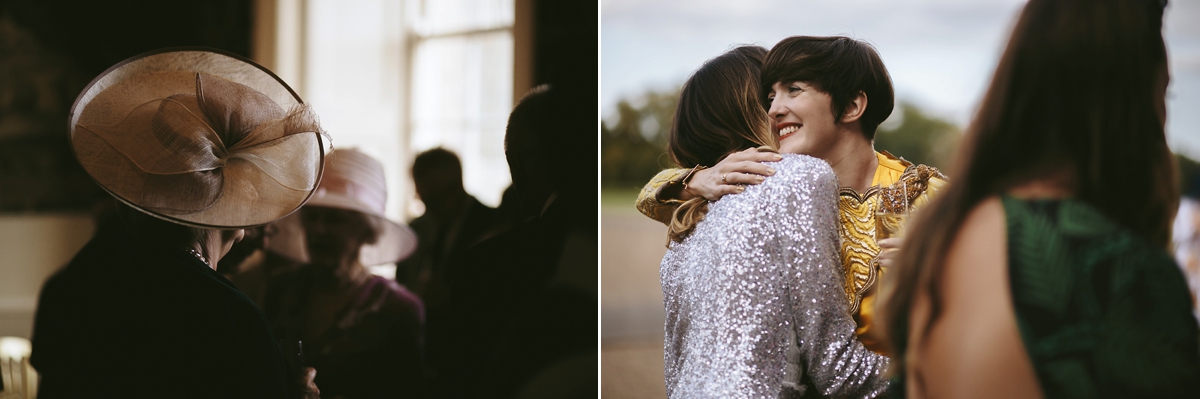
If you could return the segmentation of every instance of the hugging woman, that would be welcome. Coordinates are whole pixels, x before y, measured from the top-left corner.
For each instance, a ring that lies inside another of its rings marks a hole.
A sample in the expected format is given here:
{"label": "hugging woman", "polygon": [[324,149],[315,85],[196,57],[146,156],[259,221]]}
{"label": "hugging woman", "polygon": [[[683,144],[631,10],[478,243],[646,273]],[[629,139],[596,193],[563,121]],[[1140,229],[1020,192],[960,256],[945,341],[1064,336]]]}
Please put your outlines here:
{"label": "hugging woman", "polygon": [[[669,398],[721,397],[740,398],[825,396],[844,397],[874,397],[885,391],[887,358],[867,349],[855,336],[855,324],[844,296],[838,247],[837,180],[830,165],[819,159],[803,155],[783,155],[767,165],[777,172],[759,185],[749,186],[741,193],[711,203],[701,197],[686,201],[674,212],[670,225],[670,247],[661,264],[660,274],[666,311],[664,368]],[[762,108],[757,80],[766,51],[758,46],[739,47],[705,63],[684,85],[670,134],[669,154],[681,167],[712,166],[731,153],[755,147],[778,148],[778,141]]]}

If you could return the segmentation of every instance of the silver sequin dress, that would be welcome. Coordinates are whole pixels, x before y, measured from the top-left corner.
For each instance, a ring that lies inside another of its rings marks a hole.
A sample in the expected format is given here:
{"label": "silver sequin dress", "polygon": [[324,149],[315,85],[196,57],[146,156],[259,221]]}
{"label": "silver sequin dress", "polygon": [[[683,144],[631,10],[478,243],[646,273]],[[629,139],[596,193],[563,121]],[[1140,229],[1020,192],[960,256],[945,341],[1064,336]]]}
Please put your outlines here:
{"label": "silver sequin dress", "polygon": [[664,367],[668,398],[724,398],[877,397],[887,389],[887,358],[870,351],[854,338],[855,325],[844,296],[838,250],[836,178],[830,166],[820,159],[801,155],[785,155],[783,160],[772,165],[778,172],[760,184],[710,204],[708,214],[683,242],[672,243],[661,264],[660,275],[666,313]]}

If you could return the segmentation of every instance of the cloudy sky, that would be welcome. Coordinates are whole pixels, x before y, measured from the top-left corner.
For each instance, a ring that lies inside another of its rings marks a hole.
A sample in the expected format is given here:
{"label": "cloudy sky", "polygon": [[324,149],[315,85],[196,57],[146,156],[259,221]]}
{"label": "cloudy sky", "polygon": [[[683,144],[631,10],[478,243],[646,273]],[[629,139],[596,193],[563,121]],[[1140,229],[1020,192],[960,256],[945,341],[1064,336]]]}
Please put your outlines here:
{"label": "cloudy sky", "polygon": [[[604,117],[612,119],[617,101],[634,98],[647,90],[661,90],[678,86],[704,61],[740,44],[756,44],[769,48],[781,39],[793,35],[845,35],[865,40],[876,46],[891,74],[899,100],[913,103],[964,126],[981,98],[1015,19],[1024,2],[1020,0],[690,0],[601,0],[601,111]],[[1170,0],[1164,29],[1171,63],[1172,82],[1168,90],[1168,136],[1173,149],[1200,160],[1200,0]]]}

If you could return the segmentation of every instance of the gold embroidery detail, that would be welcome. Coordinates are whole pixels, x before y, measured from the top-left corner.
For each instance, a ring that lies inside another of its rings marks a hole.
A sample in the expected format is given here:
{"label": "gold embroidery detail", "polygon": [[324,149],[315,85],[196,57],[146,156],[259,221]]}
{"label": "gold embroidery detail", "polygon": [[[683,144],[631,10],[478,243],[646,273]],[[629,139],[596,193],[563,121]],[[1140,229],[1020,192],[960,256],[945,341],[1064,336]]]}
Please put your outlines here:
{"label": "gold embroidery detail", "polygon": [[[892,212],[900,211],[900,206],[906,206],[910,212],[913,206],[921,203],[917,200],[924,197],[928,200],[929,194],[936,193],[942,184],[934,179],[943,181],[947,178],[935,168],[925,165],[911,165],[906,168],[897,182],[885,188],[880,189],[880,196],[888,198],[899,198],[904,196],[902,190],[907,190],[907,200],[904,204],[898,203],[880,204],[885,209]],[[905,182],[907,187],[902,187],[899,182]]]}
{"label": "gold embroidery detail", "polygon": [[877,259],[880,250],[875,239],[875,213],[880,207],[880,198],[902,197],[899,182],[905,182],[907,186],[907,204],[893,204],[888,207],[894,211],[899,206],[906,206],[909,212],[928,201],[930,195],[935,194],[944,184],[946,177],[935,168],[924,165],[914,165],[900,158],[901,162],[906,166],[898,181],[886,187],[872,186],[861,195],[851,188],[843,187],[839,189],[839,211],[841,243],[841,255],[845,280],[844,289],[850,305],[850,314],[858,314],[863,297],[876,283],[880,272]]}
{"label": "gold embroidery detail", "polygon": [[642,213],[648,217],[665,224],[669,224],[674,210],[683,202],[677,199],[661,199],[660,194],[664,188],[672,184],[679,184],[691,169],[674,168],[672,169],[665,169],[654,176],[643,188],[639,193],[635,206]]}
{"label": "gold embroidery detail", "polygon": [[878,255],[879,249],[874,238],[874,214],[878,197],[879,186],[872,186],[861,196],[853,189],[844,187],[839,190],[839,217],[841,224],[841,255],[845,280],[844,289],[850,304],[850,314],[856,314],[860,305],[863,293],[873,284],[877,274],[872,262]]}

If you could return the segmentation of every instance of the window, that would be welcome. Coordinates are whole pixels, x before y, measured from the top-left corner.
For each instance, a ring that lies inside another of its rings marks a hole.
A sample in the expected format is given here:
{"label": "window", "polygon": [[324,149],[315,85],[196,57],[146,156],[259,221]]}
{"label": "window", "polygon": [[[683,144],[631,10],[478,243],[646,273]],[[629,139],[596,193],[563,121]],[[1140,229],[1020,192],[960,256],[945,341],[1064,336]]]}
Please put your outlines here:
{"label": "window", "polygon": [[403,221],[423,213],[423,207],[416,199],[410,178],[411,161],[418,152],[440,146],[455,152],[462,159],[465,189],[488,206],[497,206],[510,178],[503,150],[504,128],[513,103],[514,23],[518,0],[362,0],[349,2],[338,0],[259,0],[255,57],[281,76],[316,110],[338,149],[356,147],[384,163],[388,189],[387,215]]}
{"label": "window", "polygon": [[[464,186],[468,192],[489,206],[498,206],[503,190],[511,183],[503,148],[503,141],[507,119],[513,105],[513,42],[514,0],[413,0],[408,3],[410,20],[408,121],[409,147],[411,154],[441,146],[458,154],[463,164]],[[422,206],[410,206],[407,213],[411,216],[420,213]]]}

